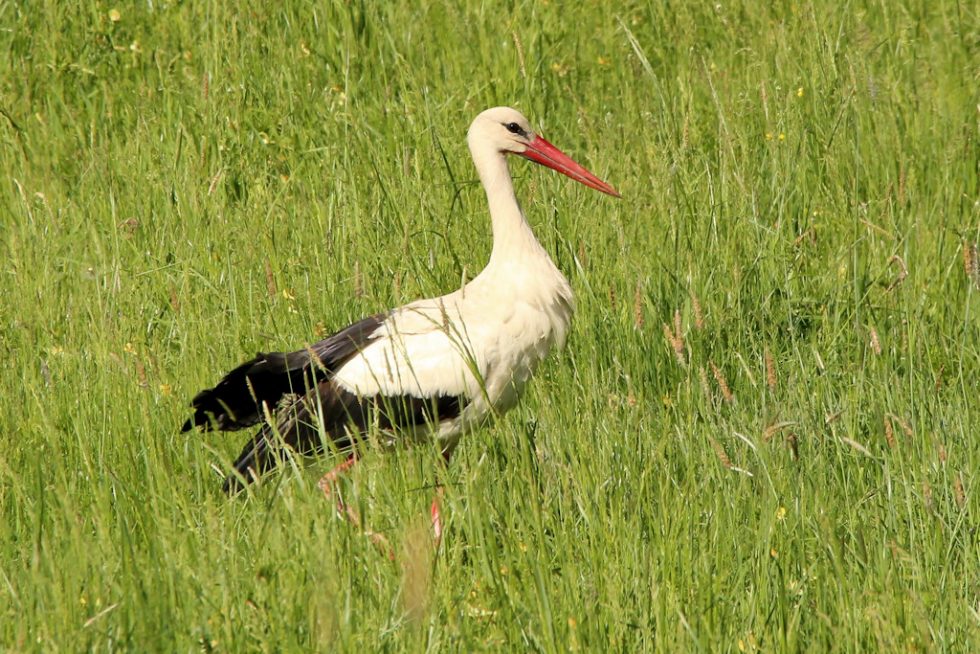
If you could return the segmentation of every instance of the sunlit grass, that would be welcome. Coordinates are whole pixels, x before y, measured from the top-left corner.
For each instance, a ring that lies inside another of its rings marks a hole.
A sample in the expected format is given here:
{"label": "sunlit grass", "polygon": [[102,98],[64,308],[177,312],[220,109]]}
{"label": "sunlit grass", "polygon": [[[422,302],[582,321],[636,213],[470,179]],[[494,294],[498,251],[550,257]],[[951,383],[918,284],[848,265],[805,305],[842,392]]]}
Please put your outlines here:
{"label": "sunlit grass", "polygon": [[[786,4],[482,2],[468,5],[335,2],[239,7],[234,3],[0,3],[0,369],[5,402],[0,403],[0,647],[11,650],[435,650],[972,651],[980,645],[980,585],[976,487],[980,458],[980,298],[976,10],[967,3]],[[444,478],[446,537],[433,553],[426,524],[439,455],[426,447],[369,455],[340,487],[346,499],[391,544],[394,560],[336,514],[314,485],[333,458],[271,476],[249,496],[231,501],[219,492],[220,476],[246,436],[178,434],[189,397],[256,350],[295,348],[376,310],[452,289],[480,270],[489,253],[489,222],[463,136],[478,111],[501,103],[519,107],[553,142],[624,193],[618,202],[519,160],[511,163],[522,202],[539,237],[572,282],[579,304],[569,345],[540,372],[519,410],[465,440]]]}

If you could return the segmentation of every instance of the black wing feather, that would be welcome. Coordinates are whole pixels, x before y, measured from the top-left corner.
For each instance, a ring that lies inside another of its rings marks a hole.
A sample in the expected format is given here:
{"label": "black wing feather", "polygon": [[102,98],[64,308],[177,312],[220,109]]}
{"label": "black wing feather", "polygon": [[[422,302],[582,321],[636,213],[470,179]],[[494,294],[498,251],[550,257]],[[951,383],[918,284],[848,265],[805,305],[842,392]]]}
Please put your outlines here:
{"label": "black wing feather", "polygon": [[[234,472],[224,481],[224,490],[232,494],[294,454],[311,455],[323,449],[323,435],[340,450],[351,449],[351,437],[364,433],[373,426],[389,431],[429,424],[460,416],[465,398],[452,396],[430,398],[402,397],[360,397],[330,381],[333,373],[369,344],[389,314],[381,313],[361,320],[306,349],[293,352],[260,353],[225,375],[216,386],[198,393],[190,403],[195,413],[183,425],[183,432],[198,427],[225,431],[241,429],[264,422],[233,464]],[[274,426],[264,419],[264,404],[273,415]]]}
{"label": "black wing feather", "polygon": [[197,426],[209,431],[212,427],[222,431],[237,430],[262,422],[263,404],[272,409],[278,405],[284,395],[292,393],[305,393],[330,375],[367,345],[388,315],[382,313],[365,318],[303,350],[292,352],[259,353],[256,357],[240,365],[222,378],[215,387],[201,391],[192,399],[193,416],[184,423],[182,430],[186,432]]}
{"label": "black wing feather", "polygon": [[391,397],[380,396],[360,397],[327,380],[319,383],[316,389],[301,397],[297,397],[277,412],[275,429],[266,423],[246,445],[233,465],[235,473],[226,477],[223,488],[226,493],[236,493],[293,454],[312,455],[322,450],[321,430],[339,451],[353,448],[352,437],[362,434],[375,425],[382,431],[390,431],[429,424],[459,416],[464,405],[463,398],[454,396],[442,396],[426,399],[409,396]]}

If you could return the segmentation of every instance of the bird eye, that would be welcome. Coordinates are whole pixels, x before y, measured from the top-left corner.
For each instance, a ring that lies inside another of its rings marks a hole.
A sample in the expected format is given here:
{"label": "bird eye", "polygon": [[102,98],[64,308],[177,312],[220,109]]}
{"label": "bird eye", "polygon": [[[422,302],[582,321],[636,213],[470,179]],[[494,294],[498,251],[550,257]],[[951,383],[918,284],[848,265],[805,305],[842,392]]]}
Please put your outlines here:
{"label": "bird eye", "polygon": [[505,126],[511,133],[524,136],[525,134],[524,130],[515,122],[510,123],[505,125]]}

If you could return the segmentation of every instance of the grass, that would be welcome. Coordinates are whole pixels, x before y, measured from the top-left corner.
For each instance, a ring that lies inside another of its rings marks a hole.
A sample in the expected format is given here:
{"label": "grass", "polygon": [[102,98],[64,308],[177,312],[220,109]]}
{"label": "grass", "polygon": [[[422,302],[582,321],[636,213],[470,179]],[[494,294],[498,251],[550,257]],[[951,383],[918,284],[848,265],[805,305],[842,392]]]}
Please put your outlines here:
{"label": "grass", "polygon": [[[974,269],[980,230],[977,117],[978,14],[971,2],[577,3],[489,1],[478,3],[277,2],[245,9],[224,2],[0,2],[0,388],[0,645],[4,650],[341,651],[976,651],[980,646],[980,477],[980,277]],[[333,512],[314,487],[331,456],[271,478],[245,499],[228,500],[218,479],[245,436],[179,434],[189,397],[255,350],[292,348],[379,309],[452,289],[481,268],[490,252],[487,210],[463,141],[468,122],[484,107],[516,105],[553,141],[624,193],[618,202],[523,162],[511,163],[529,220],[575,288],[578,308],[569,345],[541,371],[520,408],[464,441],[447,476],[443,547],[433,553],[426,521],[438,454],[424,447],[368,456],[342,487],[346,496],[393,545],[394,561]]]}

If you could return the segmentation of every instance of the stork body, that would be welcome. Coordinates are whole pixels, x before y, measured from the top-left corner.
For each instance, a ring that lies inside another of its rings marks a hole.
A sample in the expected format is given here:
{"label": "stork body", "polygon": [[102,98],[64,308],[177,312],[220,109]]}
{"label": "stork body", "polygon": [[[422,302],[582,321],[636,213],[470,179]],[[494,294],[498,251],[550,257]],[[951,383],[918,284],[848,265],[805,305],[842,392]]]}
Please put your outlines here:
{"label": "stork body", "polygon": [[185,432],[196,425],[231,431],[265,422],[234,464],[236,474],[226,478],[225,490],[234,491],[275,465],[291,451],[314,454],[329,441],[341,449],[353,447],[358,436],[376,427],[388,440],[436,438],[448,458],[462,433],[513,407],[530,377],[554,346],[564,344],[574,307],[571,287],[535,237],[516,200],[505,154],[514,153],[549,166],[599,191],[618,196],[615,191],[530,130],[527,120],[514,109],[502,107],[481,112],[469,129],[468,144],[487,195],[493,227],[493,248],[487,268],[462,288],[437,298],[420,300],[361,321],[305,349],[294,352],[261,354],[230,372],[214,388],[200,392],[191,403],[196,412],[184,425]]}

